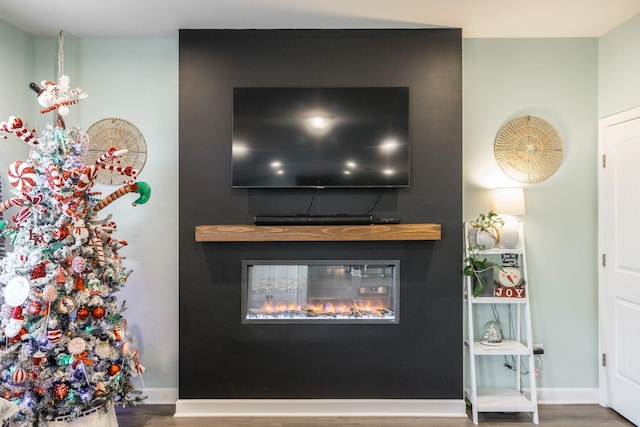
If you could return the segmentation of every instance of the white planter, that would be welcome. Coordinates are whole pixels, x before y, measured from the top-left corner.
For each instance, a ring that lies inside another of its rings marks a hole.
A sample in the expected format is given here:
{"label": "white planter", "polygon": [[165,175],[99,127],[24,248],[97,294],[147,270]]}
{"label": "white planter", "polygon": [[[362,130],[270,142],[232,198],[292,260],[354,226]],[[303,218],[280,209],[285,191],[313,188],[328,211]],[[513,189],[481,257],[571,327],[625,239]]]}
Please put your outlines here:
{"label": "white planter", "polygon": [[46,426],[49,427],[118,427],[118,423],[114,406],[112,405],[108,405],[106,411],[103,406],[87,411],[79,417],[70,420],[69,417],[61,417],[55,420],[47,422]]}
{"label": "white planter", "polygon": [[469,242],[471,246],[481,246],[487,249],[493,248],[497,244],[499,240],[499,234],[497,229],[491,229],[491,232],[477,227],[472,227],[469,233]]}

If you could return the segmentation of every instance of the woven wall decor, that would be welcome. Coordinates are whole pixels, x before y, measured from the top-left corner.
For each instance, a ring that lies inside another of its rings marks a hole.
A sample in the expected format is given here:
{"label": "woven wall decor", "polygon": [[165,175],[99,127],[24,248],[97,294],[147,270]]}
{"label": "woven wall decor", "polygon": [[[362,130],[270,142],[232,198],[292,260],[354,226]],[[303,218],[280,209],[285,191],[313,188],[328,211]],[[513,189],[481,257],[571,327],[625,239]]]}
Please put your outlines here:
{"label": "woven wall decor", "polygon": [[563,144],[560,136],[555,127],[543,119],[533,116],[522,116],[514,119],[505,124],[499,131],[494,142],[494,156],[501,169],[510,177],[521,183],[539,183],[553,175],[559,167],[563,158]]}
{"label": "woven wall decor", "polygon": [[96,180],[104,184],[121,185],[130,178],[122,175],[117,168],[131,166],[139,173],[145,165],[147,151],[145,139],[139,129],[129,121],[118,118],[106,118],[99,121],[90,126],[87,132],[89,139],[89,148],[84,159],[85,164],[92,164],[101,156],[111,148],[114,147],[118,150],[126,149],[128,153],[103,162],[115,166],[111,169],[99,169]]}

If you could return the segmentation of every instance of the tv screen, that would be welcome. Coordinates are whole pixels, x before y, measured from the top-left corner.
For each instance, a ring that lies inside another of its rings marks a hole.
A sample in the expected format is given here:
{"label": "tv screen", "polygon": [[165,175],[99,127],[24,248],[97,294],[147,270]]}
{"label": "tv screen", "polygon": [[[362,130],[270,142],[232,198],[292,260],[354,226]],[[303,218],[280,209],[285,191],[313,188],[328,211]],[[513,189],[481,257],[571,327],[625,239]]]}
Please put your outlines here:
{"label": "tv screen", "polygon": [[232,186],[239,188],[286,188],[305,187],[309,188],[354,187],[408,187],[410,183],[409,163],[409,91],[408,87],[274,88],[260,88],[234,87],[233,112]]}

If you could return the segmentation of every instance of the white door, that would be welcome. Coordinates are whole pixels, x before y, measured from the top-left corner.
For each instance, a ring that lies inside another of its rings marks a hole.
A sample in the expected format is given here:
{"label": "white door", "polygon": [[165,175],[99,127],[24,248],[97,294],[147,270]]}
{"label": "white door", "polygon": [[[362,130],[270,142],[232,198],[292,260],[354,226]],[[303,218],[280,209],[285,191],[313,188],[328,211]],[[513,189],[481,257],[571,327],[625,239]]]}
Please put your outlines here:
{"label": "white door", "polygon": [[600,120],[600,147],[603,165],[600,169],[599,190],[599,247],[603,257],[599,273],[600,311],[600,344],[602,352],[601,385],[601,403],[611,407],[636,425],[640,425],[640,108]]}

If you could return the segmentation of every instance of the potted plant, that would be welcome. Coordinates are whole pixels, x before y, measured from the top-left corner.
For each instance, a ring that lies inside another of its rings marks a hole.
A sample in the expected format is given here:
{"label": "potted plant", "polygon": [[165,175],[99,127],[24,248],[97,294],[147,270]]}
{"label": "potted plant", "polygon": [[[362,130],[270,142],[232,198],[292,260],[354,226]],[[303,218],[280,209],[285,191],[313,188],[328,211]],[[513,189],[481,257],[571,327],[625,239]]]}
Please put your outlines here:
{"label": "potted plant", "polygon": [[489,211],[487,214],[481,213],[475,220],[470,222],[471,227],[472,227],[469,233],[469,244],[473,247],[477,247],[481,249],[488,249],[494,247],[499,242],[500,238],[499,230],[504,224],[504,220],[493,211]]}
{"label": "potted plant", "polygon": [[472,277],[473,281],[473,294],[475,298],[480,295],[485,288],[485,295],[493,295],[493,290],[489,286],[493,284],[494,276],[494,263],[481,255],[481,251],[492,248],[499,242],[500,238],[499,230],[504,224],[504,220],[493,211],[489,211],[487,214],[481,213],[475,220],[470,222],[471,227],[468,238],[469,250],[468,256],[464,259],[465,265],[462,271],[464,275]]}
{"label": "potted plant", "polygon": [[469,254],[464,261],[466,263],[463,269],[463,274],[472,278],[473,282],[473,296],[478,297],[486,287],[486,295],[493,295],[493,290],[487,286],[493,284],[494,268],[494,263],[489,261],[486,257],[482,257],[479,252],[481,248],[477,246],[472,246]]}

